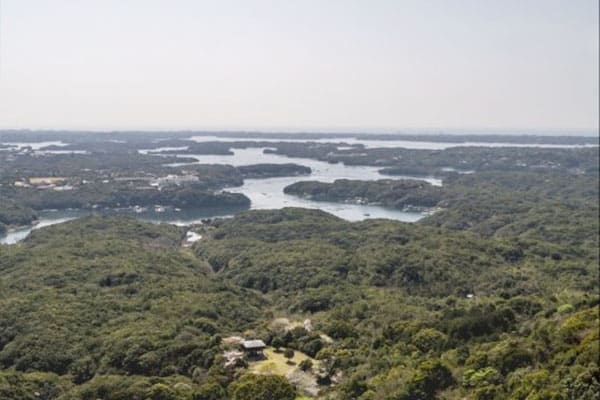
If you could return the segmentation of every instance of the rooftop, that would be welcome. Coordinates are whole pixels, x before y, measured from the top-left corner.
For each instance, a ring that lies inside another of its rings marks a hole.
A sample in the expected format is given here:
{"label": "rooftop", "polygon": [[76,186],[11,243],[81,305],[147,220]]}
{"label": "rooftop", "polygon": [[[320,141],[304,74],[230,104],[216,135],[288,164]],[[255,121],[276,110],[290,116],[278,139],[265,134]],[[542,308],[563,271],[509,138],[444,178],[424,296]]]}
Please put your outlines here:
{"label": "rooftop", "polygon": [[252,349],[265,348],[266,344],[261,340],[247,340],[242,342],[242,345],[244,349]]}

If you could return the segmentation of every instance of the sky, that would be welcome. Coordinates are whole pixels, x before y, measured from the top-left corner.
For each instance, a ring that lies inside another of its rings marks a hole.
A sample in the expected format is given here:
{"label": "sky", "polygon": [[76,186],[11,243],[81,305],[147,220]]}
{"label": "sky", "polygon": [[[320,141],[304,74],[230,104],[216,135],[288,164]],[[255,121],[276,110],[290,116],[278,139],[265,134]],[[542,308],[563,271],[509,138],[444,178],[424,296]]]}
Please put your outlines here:
{"label": "sky", "polygon": [[271,0],[0,0],[0,129],[182,129],[334,131],[401,131],[405,129],[587,131],[597,132],[599,103],[598,0]]}

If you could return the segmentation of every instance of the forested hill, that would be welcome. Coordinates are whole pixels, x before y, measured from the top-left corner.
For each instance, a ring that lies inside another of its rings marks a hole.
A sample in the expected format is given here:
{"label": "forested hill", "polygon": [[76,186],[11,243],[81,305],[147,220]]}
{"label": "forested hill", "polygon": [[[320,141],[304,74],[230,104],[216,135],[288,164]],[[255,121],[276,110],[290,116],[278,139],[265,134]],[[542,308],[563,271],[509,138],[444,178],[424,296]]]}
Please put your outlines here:
{"label": "forested hill", "polygon": [[[380,220],[351,223],[316,210],[288,209],[276,211],[248,211],[231,219],[193,228],[203,237],[192,248],[184,247],[185,229],[169,225],[151,225],[128,218],[90,217],[34,231],[30,237],[18,245],[0,246],[0,399],[162,399],[185,400],[224,399],[256,399],[270,391],[287,400],[307,392],[302,382],[291,384],[272,375],[254,375],[253,365],[242,362],[225,368],[226,338],[237,335],[263,339],[267,344],[288,349],[313,359],[312,373],[318,376],[318,398],[357,399],[488,399],[517,398],[593,399],[598,391],[598,256],[590,241],[567,245],[530,237],[484,237],[474,232]],[[310,330],[299,327],[289,330],[273,325],[278,316],[294,321],[311,320]]]}
{"label": "forested hill", "polygon": [[220,333],[244,331],[263,321],[268,301],[261,295],[214,277],[207,263],[182,250],[181,245],[185,231],[172,225],[154,225],[127,218],[90,217],[36,231],[23,243],[15,246],[0,246],[0,399],[146,399],[152,386],[161,383],[197,388],[194,379],[201,384],[219,352]]}

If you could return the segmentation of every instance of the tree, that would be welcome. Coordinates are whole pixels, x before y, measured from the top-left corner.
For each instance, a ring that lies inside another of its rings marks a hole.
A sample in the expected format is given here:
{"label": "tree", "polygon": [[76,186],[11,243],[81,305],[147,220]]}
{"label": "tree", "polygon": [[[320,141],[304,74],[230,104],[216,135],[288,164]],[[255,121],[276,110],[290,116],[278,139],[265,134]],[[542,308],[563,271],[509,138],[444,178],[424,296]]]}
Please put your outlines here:
{"label": "tree", "polygon": [[193,400],[218,400],[226,398],[226,393],[222,386],[215,382],[207,382],[200,387],[199,390],[195,392],[193,396]]}
{"label": "tree", "polygon": [[413,336],[412,343],[423,352],[434,351],[441,350],[448,339],[446,335],[439,331],[435,329],[431,328],[426,328],[420,330],[417,334]]}
{"label": "tree", "polygon": [[279,351],[280,347],[282,347],[285,345],[283,340],[281,337],[277,336],[275,336],[272,341],[271,344],[275,349],[275,351]]}
{"label": "tree", "polygon": [[439,361],[435,360],[426,360],[420,364],[415,374],[409,382],[408,389],[416,398],[431,399],[435,398],[435,393],[448,387],[454,383],[452,375],[449,369]]}
{"label": "tree", "polygon": [[315,338],[305,343],[301,346],[301,351],[310,356],[314,358],[318,352],[322,349],[324,345],[322,340],[318,337]]}
{"label": "tree", "polygon": [[310,370],[312,368],[313,364],[311,360],[309,359],[304,359],[298,365],[301,370],[305,372]]}
{"label": "tree", "polygon": [[71,373],[74,384],[80,384],[89,380],[95,375],[96,365],[91,357],[87,356],[77,360],[70,365],[69,372]]}
{"label": "tree", "polygon": [[148,391],[146,395],[146,400],[177,400],[177,396],[175,392],[170,388],[166,385],[158,383],[152,386]]}
{"label": "tree", "polygon": [[294,350],[289,348],[286,348],[283,353],[284,357],[288,359],[289,360],[288,363],[294,356]]}
{"label": "tree", "polygon": [[247,374],[237,382],[231,385],[232,400],[294,400],[296,396],[296,390],[284,377],[276,375],[263,375]]}
{"label": "tree", "polygon": [[338,339],[342,339],[350,337],[356,337],[357,333],[352,325],[344,321],[337,320],[332,322],[329,326],[326,327],[326,333],[333,338]]}

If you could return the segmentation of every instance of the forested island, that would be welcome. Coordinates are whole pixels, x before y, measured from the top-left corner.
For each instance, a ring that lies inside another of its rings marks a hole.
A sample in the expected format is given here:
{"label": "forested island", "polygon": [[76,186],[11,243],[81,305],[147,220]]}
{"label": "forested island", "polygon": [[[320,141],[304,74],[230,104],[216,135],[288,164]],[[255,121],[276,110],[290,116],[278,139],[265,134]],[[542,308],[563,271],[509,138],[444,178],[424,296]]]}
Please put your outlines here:
{"label": "forested island", "polygon": [[304,175],[311,175],[311,168],[309,167],[291,163],[287,163],[285,164],[257,164],[237,167],[238,170],[243,178],[248,179],[256,179],[276,177],[280,177]]}
{"label": "forested island", "polygon": [[344,179],[329,183],[314,181],[305,181],[297,182],[284,188],[285,193],[312,199],[319,201],[352,202],[359,204],[372,204],[403,209],[411,208],[426,209],[434,207],[442,200],[443,190],[424,181],[410,180],[390,180],[366,181],[348,180]]}

